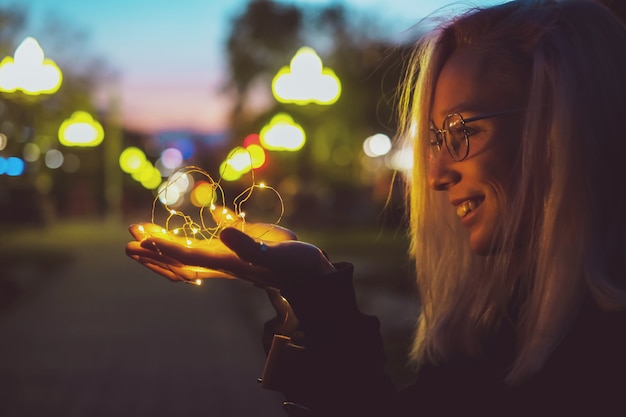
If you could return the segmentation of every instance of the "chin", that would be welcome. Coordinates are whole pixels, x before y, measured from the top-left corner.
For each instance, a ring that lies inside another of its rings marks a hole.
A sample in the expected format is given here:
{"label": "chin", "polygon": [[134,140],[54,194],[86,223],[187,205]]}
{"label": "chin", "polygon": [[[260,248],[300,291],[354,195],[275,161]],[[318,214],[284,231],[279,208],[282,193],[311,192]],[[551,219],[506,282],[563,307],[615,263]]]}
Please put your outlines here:
{"label": "chin", "polygon": [[471,233],[469,239],[469,244],[471,252],[477,255],[482,256],[486,256],[495,254],[499,252],[500,245],[495,245],[491,234],[477,233],[478,234]]}

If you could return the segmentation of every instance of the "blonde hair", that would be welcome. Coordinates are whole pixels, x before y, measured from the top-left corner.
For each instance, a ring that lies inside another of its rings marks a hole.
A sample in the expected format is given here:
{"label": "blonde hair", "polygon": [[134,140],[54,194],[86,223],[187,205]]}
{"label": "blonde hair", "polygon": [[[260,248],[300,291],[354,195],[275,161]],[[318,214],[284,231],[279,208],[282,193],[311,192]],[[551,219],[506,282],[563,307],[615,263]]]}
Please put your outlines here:
{"label": "blonde hair", "polygon": [[[407,69],[400,98],[400,137],[414,147],[414,165],[407,192],[412,242],[410,252],[415,258],[418,288],[422,304],[410,357],[414,364],[445,361],[458,356],[477,356],[483,353],[485,341],[505,320],[515,325],[518,351],[506,380],[513,385],[536,373],[570,327],[586,294],[590,294],[598,305],[609,311],[626,307],[626,183],[620,166],[626,158],[626,129],[622,120],[626,115],[626,28],[606,9],[593,1],[566,0],[562,1],[516,1],[484,9],[474,9],[435,29],[417,44]],[[431,104],[437,77],[450,54],[459,48],[470,48],[490,60],[496,73],[509,75],[528,86],[528,104],[515,173],[519,183],[507,224],[501,225],[500,237],[505,241],[493,255],[481,256],[470,253],[467,234],[450,206],[446,194],[428,188],[428,134]],[[516,249],[516,238],[523,232],[529,239],[523,250]]]}

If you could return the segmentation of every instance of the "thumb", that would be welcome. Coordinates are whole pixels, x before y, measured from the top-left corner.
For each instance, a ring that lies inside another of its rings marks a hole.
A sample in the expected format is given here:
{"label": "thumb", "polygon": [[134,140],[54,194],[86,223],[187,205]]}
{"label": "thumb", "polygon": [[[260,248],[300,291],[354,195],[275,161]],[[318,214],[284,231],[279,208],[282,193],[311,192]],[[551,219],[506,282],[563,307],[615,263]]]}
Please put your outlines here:
{"label": "thumb", "polygon": [[262,265],[264,259],[268,248],[266,244],[255,241],[253,238],[235,228],[230,227],[222,230],[220,234],[220,239],[224,244],[224,245],[237,254],[242,260],[255,264]]}

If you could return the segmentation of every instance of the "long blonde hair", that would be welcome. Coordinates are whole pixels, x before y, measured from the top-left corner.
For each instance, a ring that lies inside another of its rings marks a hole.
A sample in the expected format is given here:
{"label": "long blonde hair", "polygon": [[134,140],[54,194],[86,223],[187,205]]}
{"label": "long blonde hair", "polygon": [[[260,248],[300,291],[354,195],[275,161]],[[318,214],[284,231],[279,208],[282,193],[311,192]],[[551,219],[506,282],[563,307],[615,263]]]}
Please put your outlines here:
{"label": "long blonde hair", "polygon": [[[607,10],[595,2],[582,0],[540,1],[526,0],[470,11],[433,30],[416,45],[404,80],[400,103],[400,137],[414,147],[414,166],[407,193],[411,236],[422,309],[417,325],[411,359],[416,364],[445,361],[457,355],[472,356],[483,354],[485,339],[507,320],[514,324],[517,337],[517,353],[506,380],[513,385],[538,371],[570,326],[587,293],[604,309],[624,309],[626,302],[626,182],[620,165],[626,157],[626,129],[621,119],[626,118],[626,28]],[[470,253],[466,230],[461,226],[444,193],[431,190],[427,183],[430,109],[437,76],[452,51],[468,47],[490,58],[500,73],[509,73],[518,82],[528,83],[528,103],[520,150],[514,170],[519,183],[507,224],[501,225],[502,246],[494,255],[480,256]],[[523,250],[516,249],[516,238],[523,231],[529,238]]]}

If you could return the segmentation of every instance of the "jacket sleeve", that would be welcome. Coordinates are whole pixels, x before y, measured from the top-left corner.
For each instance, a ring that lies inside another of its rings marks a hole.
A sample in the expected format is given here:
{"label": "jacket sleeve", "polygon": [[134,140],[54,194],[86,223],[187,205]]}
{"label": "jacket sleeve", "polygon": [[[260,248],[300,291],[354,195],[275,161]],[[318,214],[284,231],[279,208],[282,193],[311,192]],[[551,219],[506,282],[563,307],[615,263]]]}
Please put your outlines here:
{"label": "jacket sleeve", "polygon": [[382,416],[393,415],[393,407],[396,402],[396,388],[391,380],[384,372],[385,355],[377,318],[363,314],[358,309],[352,281],[353,266],[346,263],[334,264],[338,272],[312,280],[308,280],[290,288],[281,289],[281,293],[290,304],[299,322],[299,338],[275,335],[266,363],[262,384],[267,388],[285,393],[287,407],[293,410],[290,415],[306,415],[318,417],[351,416]]}

